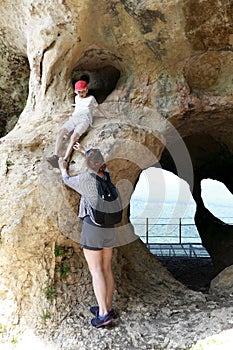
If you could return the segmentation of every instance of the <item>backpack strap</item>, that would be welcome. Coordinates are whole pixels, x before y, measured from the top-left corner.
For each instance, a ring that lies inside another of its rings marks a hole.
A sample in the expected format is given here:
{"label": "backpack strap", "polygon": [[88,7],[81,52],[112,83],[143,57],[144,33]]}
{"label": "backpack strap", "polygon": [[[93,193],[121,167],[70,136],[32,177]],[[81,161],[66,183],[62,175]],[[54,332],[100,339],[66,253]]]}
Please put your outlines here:
{"label": "backpack strap", "polygon": [[110,175],[109,172],[104,172],[105,175],[107,179],[107,181],[111,181]]}
{"label": "backpack strap", "polygon": [[[104,177],[103,176],[103,178],[98,175],[95,173],[90,173],[90,175],[98,181],[100,182],[101,181],[105,181]],[[109,172],[104,172],[104,176],[105,176],[106,176],[107,180],[108,181],[112,180],[110,179],[110,175]]]}

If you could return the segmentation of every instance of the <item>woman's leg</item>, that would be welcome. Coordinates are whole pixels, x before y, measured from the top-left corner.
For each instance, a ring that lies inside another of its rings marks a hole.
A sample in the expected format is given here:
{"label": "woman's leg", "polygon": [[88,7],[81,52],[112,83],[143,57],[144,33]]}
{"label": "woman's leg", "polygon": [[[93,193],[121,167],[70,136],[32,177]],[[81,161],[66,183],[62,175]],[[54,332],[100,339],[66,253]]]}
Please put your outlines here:
{"label": "woman's leg", "polygon": [[104,248],[103,251],[103,273],[105,278],[106,288],[106,302],[108,310],[111,310],[112,308],[112,304],[114,289],[114,279],[112,269],[112,255],[113,249],[111,248]]}
{"label": "woman's leg", "polygon": [[88,264],[89,269],[92,276],[92,280],[94,292],[99,306],[99,315],[102,316],[108,313],[107,304],[107,287],[104,274],[103,271],[103,250],[93,250],[85,249],[84,247],[83,252],[84,250],[84,255]]}

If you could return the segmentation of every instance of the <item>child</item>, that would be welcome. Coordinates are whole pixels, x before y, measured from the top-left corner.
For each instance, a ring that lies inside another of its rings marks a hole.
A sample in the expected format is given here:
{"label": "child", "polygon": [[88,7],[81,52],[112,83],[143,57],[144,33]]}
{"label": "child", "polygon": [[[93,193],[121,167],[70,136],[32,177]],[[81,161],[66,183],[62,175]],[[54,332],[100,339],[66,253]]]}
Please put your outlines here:
{"label": "child", "polygon": [[93,112],[96,108],[107,118],[111,118],[98,104],[94,96],[87,96],[88,91],[88,87],[87,82],[83,80],[80,80],[75,83],[75,94],[76,92],[75,101],[75,109],[72,115],[69,120],[64,123],[59,132],[57,136],[55,147],[55,154],[51,157],[47,158],[47,161],[54,167],[58,167],[58,160],[61,155],[62,144],[71,132],[72,134],[64,157],[64,161],[69,162],[73,149],[74,144],[78,141],[82,134],[84,134],[87,129],[92,126],[93,122]]}

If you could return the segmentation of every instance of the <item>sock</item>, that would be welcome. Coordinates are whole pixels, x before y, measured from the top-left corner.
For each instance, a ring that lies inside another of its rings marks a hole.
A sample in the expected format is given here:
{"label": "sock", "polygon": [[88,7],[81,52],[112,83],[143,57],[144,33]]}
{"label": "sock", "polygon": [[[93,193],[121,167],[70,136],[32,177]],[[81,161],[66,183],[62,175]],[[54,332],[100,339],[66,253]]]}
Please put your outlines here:
{"label": "sock", "polygon": [[98,317],[101,321],[102,320],[109,314],[107,312],[106,314],[102,316],[100,315],[98,315]]}

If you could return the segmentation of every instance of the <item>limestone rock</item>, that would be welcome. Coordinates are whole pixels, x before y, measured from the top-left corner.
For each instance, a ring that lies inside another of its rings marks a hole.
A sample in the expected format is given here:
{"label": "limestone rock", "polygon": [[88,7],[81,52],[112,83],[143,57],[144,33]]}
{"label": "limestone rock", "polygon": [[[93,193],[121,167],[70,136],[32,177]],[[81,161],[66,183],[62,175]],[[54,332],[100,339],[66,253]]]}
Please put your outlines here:
{"label": "limestone rock", "polygon": [[[52,154],[57,131],[73,110],[72,104],[74,96],[72,83],[83,75],[90,80],[90,91],[104,107],[112,113],[112,120],[95,121],[94,128],[80,140],[87,147],[97,145],[103,150],[114,179],[121,186],[125,196],[125,208],[123,222],[130,237],[135,236],[129,221],[128,203],[143,168],[158,165],[176,174],[187,181],[197,204],[196,223],[204,245],[212,257],[218,272],[233,263],[232,226],[223,224],[209,213],[202,201],[200,184],[202,179],[208,177],[222,181],[233,193],[232,172],[233,167],[232,88],[232,44],[232,5],[228,2],[216,0],[159,1],[103,0],[74,1],[70,0],[14,0],[5,0],[0,3],[0,60],[1,104],[0,111],[0,151],[1,194],[0,217],[0,272],[1,276],[0,297],[0,324],[8,324],[11,330],[17,325],[33,325],[48,316],[48,309],[59,321],[63,309],[69,315],[69,307],[76,300],[82,314],[84,309],[83,301],[92,302],[90,278],[78,242],[81,224],[77,220],[78,196],[63,186],[59,172],[50,168],[45,157]],[[145,292],[145,299],[150,293],[152,299],[158,302],[186,292],[139,242],[132,239],[130,245],[119,248],[115,261],[117,281],[136,295],[136,303]],[[60,244],[67,253],[73,251],[72,256],[64,257],[64,263],[71,268],[68,282],[58,280],[57,263],[54,250]],[[80,156],[74,155],[71,170],[73,174],[82,168]],[[55,284],[58,288],[57,304],[61,306],[56,314],[56,297],[52,302],[45,297],[53,295]],[[123,299],[124,307],[129,302],[127,293]],[[143,292],[138,291],[137,275]],[[140,260],[140,253],[144,257],[146,268]],[[77,271],[77,281],[72,271]],[[135,343],[138,333],[134,331]],[[119,287],[122,296],[125,292]]]}
{"label": "limestone rock", "polygon": [[233,295],[233,281],[232,277],[233,273],[233,266],[230,266],[226,268],[220,273],[211,281],[210,292],[215,294],[222,295]]}

